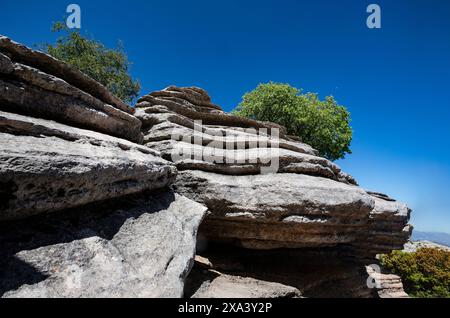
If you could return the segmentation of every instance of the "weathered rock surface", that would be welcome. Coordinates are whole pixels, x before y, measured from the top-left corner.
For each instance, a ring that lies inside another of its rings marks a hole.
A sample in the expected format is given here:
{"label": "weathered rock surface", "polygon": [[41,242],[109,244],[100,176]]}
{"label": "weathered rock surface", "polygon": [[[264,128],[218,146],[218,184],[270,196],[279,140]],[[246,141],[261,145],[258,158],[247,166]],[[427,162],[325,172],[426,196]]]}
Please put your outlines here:
{"label": "weathered rock surface", "polygon": [[[189,97],[191,93],[199,88],[178,88],[170,87],[160,92],[155,92],[141,98],[136,106],[135,116],[143,122],[144,142],[148,147],[161,151],[165,158],[171,158],[180,170],[194,169],[227,174],[257,174],[265,170],[274,171],[270,164],[276,157],[280,167],[279,172],[299,173],[322,176],[347,183],[355,184],[354,179],[341,171],[339,167],[326,159],[317,157],[317,151],[305,144],[286,136],[285,129],[275,124],[256,121],[239,117],[224,113],[218,106],[209,103],[193,104],[194,99]],[[284,137],[280,139],[272,135],[274,127],[278,129],[277,135]],[[203,91],[203,99],[210,101],[209,96]],[[181,152],[183,156],[172,156]],[[201,120],[202,126],[195,122]]]}
{"label": "weathered rock surface", "polygon": [[101,85],[80,72],[73,69],[64,63],[53,58],[41,52],[35,51],[12,41],[4,36],[0,36],[0,110],[24,114],[42,118],[51,119],[67,124],[90,129],[141,143],[142,137],[140,132],[141,122],[130,114],[131,108],[113,96]]}
{"label": "weathered rock surface", "polygon": [[100,204],[94,204],[41,218],[19,222],[0,225],[0,240],[2,244],[0,251],[0,295],[6,297],[182,297],[185,279],[191,268],[194,260],[197,229],[206,211],[205,207],[186,198],[169,192],[128,197],[124,199]]}
{"label": "weathered rock surface", "polygon": [[163,107],[169,111],[179,114],[192,120],[202,120],[204,124],[211,125],[217,125],[238,127],[247,128],[262,128],[270,130],[272,128],[278,128],[281,135],[285,136],[285,129],[277,124],[266,122],[261,122],[250,119],[239,117],[223,112],[220,107],[209,102],[202,102],[198,104],[194,101],[199,98],[206,100],[211,100],[205,90],[194,87],[182,88],[178,88],[171,86],[160,92],[154,92],[139,99],[136,107],[147,109],[150,108],[149,112],[153,112],[153,108],[160,109]]}
{"label": "weathered rock surface", "polygon": [[207,206],[212,212],[202,226],[202,233],[213,241],[230,241],[249,248],[265,249],[282,248],[295,248],[321,246],[333,246],[337,244],[348,244],[358,241],[359,236],[366,230],[364,226],[374,205],[373,198],[360,188],[324,178],[289,173],[268,175],[231,176],[215,174],[199,171],[180,171],[176,184],[176,191]]}
{"label": "weathered rock surface", "polygon": [[[396,276],[371,272],[367,264],[377,264],[374,255],[401,248],[410,235],[409,207],[382,194],[367,191],[357,186],[357,182],[333,163],[319,156],[317,151],[296,137],[291,136],[279,125],[242,118],[223,112],[203,89],[170,87],[140,98],[135,111],[87,76],[62,62],[0,36],[0,242],[0,295],[6,297],[205,297],[403,297],[401,282]],[[367,279],[381,282],[372,289]],[[197,249],[197,264],[189,276]]]}
{"label": "weathered rock surface", "polygon": [[214,272],[208,272],[204,275],[212,274],[209,281],[203,280],[202,284],[192,297],[193,298],[289,298],[300,297],[301,293],[296,288],[277,283],[269,282],[255,279],[248,277],[244,277],[222,274],[218,274],[217,277],[213,278]]}
{"label": "weathered rock surface", "polygon": [[383,194],[366,191],[373,197],[375,204],[374,208],[370,213],[369,218],[367,235],[359,242],[360,248],[359,250],[360,254],[365,255],[370,258],[377,254],[388,253],[393,250],[401,250],[410,237],[413,229],[413,227],[406,222],[409,220],[411,211],[406,204],[397,201]]}
{"label": "weathered rock surface", "polygon": [[167,188],[175,179],[177,172],[174,164],[163,159],[159,152],[137,143],[142,140],[140,120],[133,116],[131,108],[110,94],[105,88],[82,73],[47,55],[30,49],[0,36],[0,242],[0,296],[7,297],[182,297],[185,280],[194,262],[197,230],[207,210],[204,206],[172,192]]}
{"label": "weathered rock surface", "polygon": [[288,136],[284,128],[276,125],[240,118],[223,112],[210,98],[204,90],[190,87],[184,88],[169,87],[161,91],[152,93],[141,98],[136,106],[136,115],[142,122],[145,146],[160,152],[165,159],[174,162],[180,173],[173,188],[180,193],[207,206],[211,212],[201,227],[201,231],[210,241],[231,243],[254,249],[332,247],[345,246],[351,254],[362,258],[373,259],[376,254],[402,248],[410,235],[411,229],[407,224],[410,212],[407,206],[384,195],[359,189],[355,180],[330,161],[317,155],[317,151],[293,137]]}
{"label": "weathered rock surface", "polygon": [[42,52],[33,50],[19,43],[13,41],[7,37],[0,35],[0,50],[9,56],[23,64],[29,65],[33,67],[41,70],[46,73],[54,75],[69,83],[74,86],[78,87],[93,96],[128,113],[132,113],[133,111],[131,107],[118,98],[113,95],[102,85],[76,69],[71,67],[64,62],[56,59],[49,55]]}
{"label": "weathered rock surface", "polygon": [[86,130],[71,127],[51,121],[4,112],[0,112],[0,190],[1,204],[0,221],[22,218],[41,213],[56,211],[89,203],[167,186],[175,179],[176,169],[152,150],[125,140]]}
{"label": "weathered rock surface", "polygon": [[372,266],[366,266],[367,273],[369,274],[369,279],[373,283],[375,290],[376,288],[377,293],[380,298],[409,298],[408,294],[404,291],[402,282],[400,277],[396,275],[392,274],[383,273],[379,266],[375,268]]}

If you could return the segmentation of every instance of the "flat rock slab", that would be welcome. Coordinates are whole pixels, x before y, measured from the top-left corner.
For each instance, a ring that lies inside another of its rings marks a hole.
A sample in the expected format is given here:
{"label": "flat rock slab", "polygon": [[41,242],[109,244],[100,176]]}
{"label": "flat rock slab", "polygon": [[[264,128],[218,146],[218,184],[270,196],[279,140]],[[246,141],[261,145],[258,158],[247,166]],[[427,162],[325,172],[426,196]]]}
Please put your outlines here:
{"label": "flat rock slab", "polygon": [[159,157],[157,152],[125,140],[44,120],[0,112],[0,221],[18,219],[41,213],[51,212],[134,193],[161,188],[170,184],[176,176],[176,169],[172,164]]}
{"label": "flat rock slab", "polygon": [[58,77],[36,68],[16,62],[17,55],[13,54],[9,57],[1,53],[3,40],[0,35],[0,109],[41,118],[56,120],[63,123],[90,129],[136,142],[140,142],[143,138],[140,132],[141,122],[132,115],[95,97],[90,94]]}
{"label": "flat rock slab", "polygon": [[197,229],[206,211],[205,207],[186,198],[171,192],[136,195],[127,198],[70,210],[65,213],[49,215],[38,219],[4,223],[0,228],[0,238],[2,245],[0,252],[0,294],[4,297],[175,297],[183,297],[184,281],[192,266],[194,257]]}
{"label": "flat rock slab", "polygon": [[9,56],[14,60],[31,66],[41,70],[46,73],[51,74],[62,79],[67,82],[87,92],[93,96],[126,112],[130,113],[134,112],[131,107],[112,94],[102,85],[88,76],[67,64],[66,63],[56,59],[49,55],[39,51],[33,50],[19,43],[13,41],[8,37],[0,35],[0,51]]}
{"label": "flat rock slab", "polygon": [[191,143],[171,140],[147,143],[146,146],[160,152],[164,158],[174,162],[179,170],[199,170],[231,175],[244,175],[266,173],[293,173],[310,175],[323,177],[350,184],[351,180],[347,180],[347,175],[342,173],[339,167],[326,159],[315,156],[281,148],[258,147],[246,149],[228,149],[222,146],[222,143],[215,143],[218,147],[209,146],[205,147]]}
{"label": "flat rock slab", "polygon": [[199,171],[180,171],[174,186],[177,192],[207,206],[211,213],[202,225],[201,232],[211,240],[234,243],[248,248],[261,249],[317,247],[356,243],[366,231],[370,212],[374,206],[374,200],[361,188],[324,178],[295,174],[278,174],[231,176]]}
{"label": "flat rock slab", "polygon": [[223,274],[219,274],[215,278],[211,277],[210,280],[205,280],[200,287],[191,298],[288,298],[301,297],[301,292],[294,287],[285,285],[278,283],[255,279],[250,277],[243,277]]}

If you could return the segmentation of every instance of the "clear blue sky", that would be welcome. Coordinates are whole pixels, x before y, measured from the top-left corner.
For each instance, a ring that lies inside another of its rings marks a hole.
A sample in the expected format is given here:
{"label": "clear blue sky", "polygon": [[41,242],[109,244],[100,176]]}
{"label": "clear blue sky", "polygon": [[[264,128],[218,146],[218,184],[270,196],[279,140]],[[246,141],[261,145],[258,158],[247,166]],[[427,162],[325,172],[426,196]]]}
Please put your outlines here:
{"label": "clear blue sky", "polygon": [[[54,41],[56,36],[50,32],[51,22],[64,18],[67,4],[78,3],[82,10],[82,30],[109,46],[114,46],[119,38],[123,41],[130,60],[134,62],[132,74],[142,82],[142,94],[161,89],[170,84],[199,86],[208,90],[216,103],[228,111],[238,104],[243,93],[252,89],[260,82],[275,81],[286,82],[324,96],[331,94],[351,111],[354,131],[353,154],[338,162],[346,171],[354,175],[363,187],[384,192],[409,204],[414,209],[412,222],[418,230],[450,232],[450,0],[424,0],[366,1],[350,0],[266,1],[262,0],[190,1],[100,1],[88,0],[58,1],[0,0],[0,32],[28,45]],[[369,3],[378,3],[382,9],[382,30],[371,30],[366,27],[366,8]]]}

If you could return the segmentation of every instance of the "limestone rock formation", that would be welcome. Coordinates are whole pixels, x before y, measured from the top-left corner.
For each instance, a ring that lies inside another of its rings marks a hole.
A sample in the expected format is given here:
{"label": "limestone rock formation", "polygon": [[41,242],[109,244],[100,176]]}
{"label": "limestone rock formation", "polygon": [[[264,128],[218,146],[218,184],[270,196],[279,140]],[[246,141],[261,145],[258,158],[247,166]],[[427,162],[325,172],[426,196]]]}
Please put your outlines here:
{"label": "limestone rock formation", "polygon": [[413,229],[411,225],[406,224],[410,217],[410,210],[405,203],[396,201],[384,194],[367,191],[371,196],[375,203],[374,209],[370,212],[368,226],[368,232],[359,243],[359,252],[363,255],[370,257],[377,254],[388,253],[393,250],[403,249],[403,245],[407,242],[411,235]]}
{"label": "limestone rock formation", "polygon": [[299,290],[293,287],[271,282],[254,279],[250,277],[244,277],[222,274],[218,274],[217,277],[213,278],[209,281],[203,278],[202,284],[192,297],[193,298],[298,298],[301,294]]}
{"label": "limestone rock formation", "polygon": [[162,91],[152,93],[141,98],[136,106],[136,117],[141,119],[145,145],[162,153],[164,158],[175,163],[180,172],[174,187],[177,192],[209,207],[210,214],[201,226],[201,233],[213,242],[225,242],[255,249],[330,247],[345,246],[352,254],[373,259],[376,254],[402,248],[409,236],[411,229],[408,223],[410,211],[407,206],[384,195],[359,188],[355,180],[333,163],[317,155],[317,151],[295,138],[288,136],[284,128],[273,124],[250,120],[224,113],[217,105],[213,104],[206,91],[193,87],[183,88],[169,87]]}
{"label": "limestone rock formation", "polygon": [[113,96],[101,85],[79,72],[43,53],[31,50],[4,37],[0,38],[0,297],[181,297],[184,292],[184,282],[193,264],[195,254],[197,230],[207,210],[204,206],[169,190],[168,186],[174,181],[177,173],[175,166],[161,157],[159,152],[135,142],[141,141],[141,122],[133,116],[131,108]]}
{"label": "limestone rock formation", "polygon": [[64,123],[105,133],[137,142],[141,141],[142,136],[140,132],[140,121],[131,115],[132,109],[106,90],[103,86],[82,73],[55,59],[46,54],[28,48],[0,35],[0,110],[15,112],[42,118],[51,119]]}
{"label": "limestone rock formation", "polygon": [[238,242],[240,246],[257,249],[294,248],[329,246],[340,244],[350,244],[358,240],[359,236],[363,234],[365,221],[373,207],[373,201],[369,195],[359,188],[325,178],[291,173],[282,174],[233,176],[214,174],[201,171],[190,170],[180,172],[176,184],[176,191],[208,206],[212,214],[207,218],[202,226],[202,233],[212,240],[221,241]]}
{"label": "limestone rock formation", "polygon": [[0,252],[0,295],[6,297],[182,297],[185,279],[193,263],[197,228],[204,215],[206,208],[186,198],[170,192],[136,196],[126,199],[91,205],[37,219],[0,225],[0,238],[2,245]]}
{"label": "limestone rock formation", "polygon": [[[376,254],[402,248],[410,235],[409,208],[383,194],[367,191],[358,186],[356,180],[296,137],[289,136],[284,128],[276,124],[238,117],[222,111],[203,89],[194,87],[180,88],[173,86],[142,97],[134,110],[115,97],[97,82],[62,62],[0,36],[0,242],[0,297],[365,297],[405,297],[398,277],[372,271]],[[368,284],[367,279],[379,280],[373,289]]]}
{"label": "limestone rock formation", "polygon": [[424,240],[420,240],[422,241],[408,241],[404,246],[403,252],[412,253],[422,248],[432,248],[439,249],[441,250],[450,252],[450,247],[433,242]]}
{"label": "limestone rock formation", "polygon": [[9,113],[0,111],[0,165],[1,205],[0,221],[17,219],[41,213],[56,211],[92,202],[109,199],[150,189],[155,189],[167,186],[175,179],[176,169],[160,157],[158,153],[140,145],[134,144],[129,141],[86,130],[76,128],[46,120]]}
{"label": "limestone rock formation", "polygon": [[[317,151],[305,144],[287,137],[284,128],[272,123],[260,122],[231,115],[223,112],[215,104],[206,104],[196,105],[191,103],[192,98],[181,96],[190,96],[191,92],[202,92],[204,100],[210,100],[209,96],[204,91],[197,88],[179,88],[170,87],[160,92],[155,92],[141,98],[136,106],[137,110],[135,114],[142,122],[144,135],[144,143],[149,147],[160,151],[166,159],[172,159],[180,170],[195,169],[226,174],[256,174],[265,169],[271,171],[269,164],[275,157],[279,163],[280,169],[275,171],[307,174],[321,176],[351,184],[355,184],[355,180],[341,171],[339,167],[326,159],[316,156]],[[286,137],[280,139],[270,135],[277,129],[277,135]],[[171,156],[182,152],[183,156]],[[198,125],[198,120],[202,120],[202,126]],[[180,95],[179,90],[184,91],[184,95]]]}
{"label": "limestone rock formation", "polygon": [[380,298],[409,298],[408,294],[404,291],[402,282],[400,277],[396,275],[392,274],[384,273],[378,268],[367,266],[366,269],[369,275],[369,279],[372,279],[377,293]]}
{"label": "limestone rock formation", "polygon": [[[214,250],[217,243],[245,248],[249,251],[266,250],[267,256],[245,261],[245,269],[236,270],[227,265],[224,271],[216,267],[195,269],[188,280],[187,293],[193,297],[227,296],[232,289],[248,296],[257,295],[322,297],[339,296],[344,297],[405,296],[397,277],[375,273],[380,283],[369,289],[366,281],[374,278],[372,272],[368,272],[366,264],[376,263],[375,255],[401,248],[410,236],[411,228],[408,224],[410,210],[405,204],[396,201],[383,194],[367,191],[357,186],[357,182],[333,163],[319,156],[316,150],[287,134],[284,128],[277,125],[240,118],[223,112],[202,89],[191,87],[183,88],[169,87],[159,92],[154,92],[141,98],[136,106],[135,116],[141,120],[145,145],[160,152],[164,158],[175,163],[179,173],[173,187],[175,191],[208,207],[209,213],[199,229],[202,237],[198,245],[200,255],[218,257]],[[292,254],[286,250],[280,254],[274,250],[289,249],[295,253],[296,265],[290,270],[271,263],[271,258],[278,259]],[[226,264],[243,257],[223,252]],[[301,293],[292,293],[290,286]],[[275,277],[266,273],[280,273]],[[254,286],[249,290],[245,286]]]}

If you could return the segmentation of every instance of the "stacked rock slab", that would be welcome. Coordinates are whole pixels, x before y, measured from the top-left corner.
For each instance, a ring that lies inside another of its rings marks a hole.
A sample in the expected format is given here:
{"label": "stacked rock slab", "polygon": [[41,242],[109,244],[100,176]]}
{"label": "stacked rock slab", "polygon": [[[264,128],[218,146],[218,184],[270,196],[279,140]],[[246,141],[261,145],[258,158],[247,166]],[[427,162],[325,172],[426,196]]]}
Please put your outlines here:
{"label": "stacked rock slab", "polygon": [[374,200],[375,205],[369,216],[368,228],[369,230],[359,243],[355,245],[360,255],[365,255],[368,259],[377,254],[388,253],[393,250],[403,249],[404,244],[409,240],[412,232],[412,226],[406,223],[410,216],[411,211],[406,204],[395,200],[384,194],[367,191]]}
{"label": "stacked rock slab", "polygon": [[0,292],[0,296],[7,297],[179,297],[183,295],[184,281],[192,266],[195,253],[197,229],[207,210],[203,205],[167,190],[178,174],[174,164],[161,158],[160,153],[138,143],[142,138],[140,130],[141,122],[131,114],[131,109],[94,80],[47,55],[30,49],[0,36]]}
{"label": "stacked rock slab", "polygon": [[74,207],[89,203],[168,186],[175,178],[177,169],[160,157],[158,153],[146,147],[121,139],[92,131],[77,128],[43,119],[0,111],[0,187],[1,204],[0,221],[19,219],[30,216]]}
{"label": "stacked rock slab", "polygon": [[284,128],[276,125],[242,118],[224,112],[214,104],[204,90],[193,87],[184,88],[168,87],[162,91],[149,94],[138,101],[135,114],[142,122],[145,145],[162,153],[163,157],[174,162],[180,172],[174,185],[177,192],[207,206],[211,213],[202,224],[201,233],[210,241],[233,244],[254,249],[337,247],[348,250],[354,257],[373,259],[376,254],[402,248],[412,231],[408,223],[410,210],[403,204],[384,195],[366,191],[358,186],[355,180],[330,161],[319,156],[316,150],[294,138],[287,135]]}
{"label": "stacked rock slab", "polygon": [[136,142],[140,142],[142,137],[140,133],[140,121],[131,115],[132,109],[110,93],[103,86],[79,71],[72,68],[66,64],[46,54],[29,48],[0,35],[0,110],[15,112],[42,118],[55,120],[63,123],[104,133]]}

